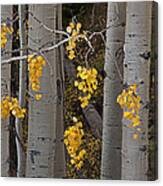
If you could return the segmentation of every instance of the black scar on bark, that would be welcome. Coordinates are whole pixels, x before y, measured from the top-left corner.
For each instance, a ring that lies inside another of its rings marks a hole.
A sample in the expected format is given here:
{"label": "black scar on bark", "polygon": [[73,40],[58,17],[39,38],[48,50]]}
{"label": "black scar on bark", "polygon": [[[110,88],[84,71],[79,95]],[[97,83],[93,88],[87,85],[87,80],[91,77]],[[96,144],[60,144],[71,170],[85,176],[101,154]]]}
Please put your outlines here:
{"label": "black scar on bark", "polygon": [[129,66],[126,64],[124,64],[124,67],[127,68]]}
{"label": "black scar on bark", "polygon": [[140,84],[144,84],[144,83],[143,79],[141,82],[140,80]]}
{"label": "black scar on bark", "polygon": [[125,22],[122,22],[121,26],[124,27],[126,26]]}
{"label": "black scar on bark", "polygon": [[34,156],[40,155],[40,151],[32,150],[30,152],[30,158],[32,163],[34,164],[35,163],[34,158]]}
{"label": "black scar on bark", "polygon": [[151,56],[151,52],[150,51],[146,51],[143,53],[138,55],[141,57],[146,60],[148,60]]}
{"label": "black scar on bark", "polygon": [[139,150],[143,152],[145,152],[147,149],[146,145],[142,145],[144,146],[140,146]]}

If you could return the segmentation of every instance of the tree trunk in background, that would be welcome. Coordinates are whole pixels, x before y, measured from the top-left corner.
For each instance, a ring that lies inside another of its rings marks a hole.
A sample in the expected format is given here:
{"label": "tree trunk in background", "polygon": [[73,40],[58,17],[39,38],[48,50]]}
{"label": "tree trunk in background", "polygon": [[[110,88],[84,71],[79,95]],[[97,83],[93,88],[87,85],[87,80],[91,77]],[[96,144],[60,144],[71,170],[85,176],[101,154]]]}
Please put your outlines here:
{"label": "tree trunk in background", "polygon": [[[27,79],[27,65],[26,61],[23,60],[19,62],[19,101],[19,105],[22,107],[20,108],[25,108],[26,104],[26,97]],[[18,5],[19,24],[19,34],[20,48],[23,49],[26,45],[26,40],[25,31],[26,33],[25,24],[26,12],[25,5]],[[17,137],[16,138],[17,156],[17,177],[24,177],[25,175],[25,167],[26,159],[24,150]],[[16,118],[15,125],[16,131],[19,138],[23,143],[23,130],[22,126],[23,124],[23,120],[21,119]],[[25,50],[20,50],[20,56],[22,56],[26,54],[24,51]]]}
{"label": "tree trunk in background", "polygon": [[152,155],[153,153],[153,157],[152,161],[151,159],[149,160],[153,162],[152,163],[153,165],[152,169],[153,169],[152,173],[152,177],[151,180],[155,180],[158,179],[158,4],[157,2],[153,2],[153,18],[152,22],[153,26],[152,33],[152,37],[153,49],[152,47],[153,53],[153,65],[151,65],[151,70],[154,65],[154,67],[152,79],[154,79],[154,81],[153,83],[151,79],[151,83],[154,84],[153,87],[154,101],[153,99],[154,104],[153,105],[154,117],[153,119],[154,129],[153,133],[154,137],[153,141],[154,145],[152,143],[153,150],[154,148]]}
{"label": "tree trunk in background", "polygon": [[108,3],[107,27],[111,27],[107,31],[106,53],[105,60],[105,64],[104,68],[107,75],[104,81],[104,94],[103,117],[103,129],[102,152],[101,175],[101,179],[112,179],[116,180],[121,179],[121,154],[122,120],[122,111],[120,107],[117,103],[117,97],[122,90],[123,86],[123,77],[122,73],[123,65],[123,48],[125,37],[125,13],[126,3],[119,3]]}
{"label": "tree trunk in background", "polygon": [[[29,102],[29,122],[28,141],[27,158],[27,162],[26,177],[54,177],[55,175],[63,177],[63,167],[64,163],[61,163],[63,156],[63,143],[61,148],[60,145],[62,144],[58,142],[63,139],[63,134],[59,133],[63,129],[61,125],[63,124],[62,119],[63,118],[61,108],[62,110],[62,100],[61,89],[62,87],[60,74],[58,71],[61,67],[57,57],[58,55],[55,50],[45,54],[47,58],[48,64],[44,67],[43,74],[41,81],[41,93],[43,94],[43,98],[39,101],[37,101],[31,98]],[[51,33],[42,27],[29,15],[29,36],[30,34],[29,43],[29,47],[36,48],[50,41],[54,41],[58,38]],[[56,29],[57,21],[57,5],[49,5],[29,5],[29,11],[31,12],[40,20],[45,24],[52,29]],[[56,151],[60,151],[61,154],[56,153]],[[58,127],[62,128],[58,131]],[[62,139],[58,139],[59,135]],[[57,105],[59,101],[60,105]],[[56,172],[60,170],[60,173]],[[35,42],[32,40],[35,39]]]}
{"label": "tree trunk in background", "polygon": [[[54,177],[57,178],[61,178],[65,176],[65,152],[63,140],[64,127],[63,114],[63,109],[64,84],[64,68],[63,64],[64,60],[63,51],[63,46],[61,46],[57,49],[56,53],[57,54],[56,63],[56,71],[57,89],[57,93],[58,99],[56,100],[57,102],[56,114],[55,115],[56,121],[55,119],[56,127],[56,151],[55,151],[56,153],[54,161]],[[62,5],[57,5],[57,30],[62,30]],[[60,35],[59,39],[61,40],[63,39]]]}
{"label": "tree trunk in background", "polygon": [[149,102],[149,83],[150,69],[151,37],[151,26],[152,6],[152,2],[132,2],[127,4],[126,23],[125,46],[124,83],[131,85],[135,83],[138,85],[138,91],[137,91],[140,96],[142,100],[142,107],[139,115],[141,120],[142,126],[144,130],[144,135],[135,140],[132,136],[134,132],[131,128],[126,127],[127,123],[123,122],[122,158],[122,179],[129,180],[148,180],[148,144],[148,124]]}
{"label": "tree trunk in background", "polygon": [[[6,177],[9,176],[9,133],[8,129],[9,123],[9,119],[5,119],[4,121],[2,118],[1,123],[1,161],[1,175],[2,177]],[[5,65],[1,66],[1,97],[8,95],[10,95],[10,90],[11,72],[11,65]],[[10,5],[2,5],[1,8],[1,23],[7,19],[12,17],[12,6]],[[11,41],[8,41],[5,49],[7,50],[11,50],[12,48]],[[3,54],[2,59],[6,57],[11,57],[9,56],[4,55]]]}

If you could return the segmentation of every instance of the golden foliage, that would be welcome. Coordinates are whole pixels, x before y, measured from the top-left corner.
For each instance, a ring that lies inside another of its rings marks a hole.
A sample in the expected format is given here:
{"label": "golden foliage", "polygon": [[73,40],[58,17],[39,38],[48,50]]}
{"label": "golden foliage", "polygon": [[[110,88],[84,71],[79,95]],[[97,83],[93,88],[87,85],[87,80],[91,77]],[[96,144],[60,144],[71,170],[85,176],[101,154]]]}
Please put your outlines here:
{"label": "golden foliage", "polygon": [[72,126],[68,127],[68,128],[64,133],[64,143],[66,146],[67,151],[71,159],[70,158],[70,163],[75,166],[76,169],[80,169],[83,165],[83,163],[84,157],[86,153],[85,149],[82,149],[81,146],[83,142],[83,138],[84,134],[82,122],[79,121],[78,123],[77,118],[73,117],[73,119],[75,122],[76,123]]}
{"label": "golden foliage", "polygon": [[129,127],[134,128],[136,128],[136,133],[133,134],[133,139],[137,139],[139,136],[138,137],[138,132],[141,132],[140,124],[141,125],[139,113],[141,106],[140,101],[141,103],[141,98],[138,94],[137,96],[137,86],[138,85],[134,84],[132,85],[131,85],[127,88],[123,90],[121,94],[117,97],[117,103],[119,103],[124,112],[123,113],[123,118],[130,121]]}
{"label": "golden foliage", "polygon": [[74,83],[74,86],[78,88],[78,90],[82,92],[83,96],[79,96],[79,98],[77,99],[79,99],[81,103],[81,107],[84,108],[89,104],[89,100],[91,99],[91,93],[92,95],[97,88],[98,83],[97,79],[97,75],[98,73],[96,69],[94,68],[90,68],[88,69],[84,67],[78,66],[77,69],[78,73],[77,74],[77,78],[80,80],[76,80]]}
{"label": "golden foliage", "polygon": [[67,167],[66,176],[69,178],[79,178],[100,179],[100,175],[101,153],[101,142],[100,140],[95,138],[92,134],[90,130],[86,130],[85,133],[83,143],[83,148],[88,152],[90,152],[85,155],[85,158],[83,166],[82,165],[81,169],[77,170],[76,169],[70,162],[67,163]]}
{"label": "golden foliage", "polygon": [[1,48],[5,48],[8,40],[7,35],[11,35],[13,32],[13,28],[9,25],[5,24],[7,23],[2,23],[1,28]]}
{"label": "golden foliage", "polygon": [[[33,55],[29,55],[27,60],[28,62],[29,77],[29,81],[31,88],[34,92],[38,92],[41,88],[40,83],[40,79],[42,75],[43,71],[43,66],[47,65],[46,64],[46,62],[44,58],[42,58],[44,57],[39,55],[37,56]],[[35,97],[36,100],[40,100],[42,98],[42,94],[36,94]]]}
{"label": "golden foliage", "polygon": [[20,107],[18,102],[17,98],[12,98],[9,96],[4,97],[1,101],[1,115],[3,119],[4,119],[8,118],[11,114],[16,117],[19,118],[23,118],[25,117],[26,109]]}
{"label": "golden foliage", "polygon": [[73,60],[75,57],[76,56],[75,53],[76,44],[79,40],[80,37],[82,39],[84,36],[84,34],[81,34],[80,31],[82,26],[81,23],[78,22],[77,24],[72,22],[67,26],[66,30],[69,35],[70,35],[70,39],[68,41],[68,46],[67,44],[66,49],[68,53],[68,58],[71,60]]}

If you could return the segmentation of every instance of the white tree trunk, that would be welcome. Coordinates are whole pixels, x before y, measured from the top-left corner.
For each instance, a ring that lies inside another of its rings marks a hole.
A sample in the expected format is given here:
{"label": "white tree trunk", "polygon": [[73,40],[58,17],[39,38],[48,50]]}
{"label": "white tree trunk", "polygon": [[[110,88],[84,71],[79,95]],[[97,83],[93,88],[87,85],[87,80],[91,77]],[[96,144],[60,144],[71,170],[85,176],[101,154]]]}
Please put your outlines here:
{"label": "white tree trunk", "polygon": [[119,3],[113,2],[108,4],[107,27],[111,27],[107,31],[106,51],[105,56],[105,64],[104,68],[107,75],[104,81],[104,93],[103,116],[103,121],[102,152],[101,175],[101,179],[121,179],[121,148],[122,126],[122,111],[120,107],[117,103],[117,97],[122,90],[123,86],[122,72],[123,66],[123,48],[125,37],[125,13],[126,3]]}
{"label": "white tree trunk", "polygon": [[[56,171],[64,172],[62,170],[63,164],[59,165],[57,161],[61,162],[60,161],[62,158],[64,153],[63,151],[63,147],[57,148],[61,139],[56,138],[62,135],[58,133],[62,131],[62,116],[61,105],[57,105],[59,100],[61,104],[61,99],[59,95],[60,89],[62,85],[60,83],[60,79],[58,77],[59,60],[57,60],[57,54],[56,50],[44,54],[47,56],[48,64],[44,67],[43,74],[41,81],[41,90],[43,97],[39,102],[30,98],[29,107],[29,120],[28,143],[27,158],[27,162],[26,177],[53,177],[56,175],[61,177],[61,173],[57,174]],[[34,38],[29,40],[29,47],[36,48],[50,41],[56,41],[56,36],[46,30],[42,27],[30,16],[29,19],[29,27],[31,27],[29,31],[30,38]],[[30,5],[29,10],[40,20],[45,24],[52,29],[56,29],[57,21],[57,5]],[[60,151],[61,154],[56,153],[56,151]],[[57,114],[60,119],[57,119]],[[60,88],[56,85],[60,85]],[[61,131],[58,131],[60,127]],[[35,42],[32,40],[35,39]]]}
{"label": "white tree trunk", "polygon": [[[20,143],[20,139],[22,142],[22,129],[23,131],[22,124],[23,126],[22,119],[20,119],[16,118],[15,124],[16,132],[19,138],[19,139],[19,141],[17,137],[16,138],[17,158],[17,177],[24,177],[25,175],[25,165],[26,159],[24,150],[21,144]],[[26,104],[26,97],[27,79],[27,65],[26,61],[23,60],[19,62],[19,97],[19,105],[22,107],[20,108],[25,108]],[[22,49],[24,48],[26,43],[25,32],[26,32],[25,27],[25,5],[18,5],[19,24],[19,33],[20,49]],[[26,53],[22,50],[20,50],[20,56],[22,56]]]}
{"label": "white tree trunk", "polygon": [[[1,176],[5,177],[9,176],[9,132],[7,128],[8,128],[9,124],[9,119],[8,119],[3,120],[2,118],[1,123]],[[1,66],[1,97],[8,95],[10,95],[10,89],[11,71],[11,65],[5,65]],[[12,17],[12,6],[10,5],[2,5],[1,8],[1,23],[4,21],[6,21],[7,17],[10,18]],[[6,50],[11,50],[12,48],[11,41],[8,41],[6,48]],[[11,57],[10,56],[4,55],[0,58],[3,60],[3,58],[7,57]]]}
{"label": "white tree trunk", "polygon": [[127,122],[126,124],[124,120],[123,127],[122,154],[122,179],[129,180],[148,180],[148,119],[148,115],[149,109],[148,105],[149,101],[149,86],[150,64],[151,42],[151,26],[152,6],[152,2],[129,2],[127,4],[126,25],[125,44],[124,79],[124,83],[131,85],[135,83],[138,84],[138,93],[142,100],[142,107],[140,113],[141,124],[145,132],[143,136],[136,140],[132,138],[134,131],[130,128],[126,127]]}

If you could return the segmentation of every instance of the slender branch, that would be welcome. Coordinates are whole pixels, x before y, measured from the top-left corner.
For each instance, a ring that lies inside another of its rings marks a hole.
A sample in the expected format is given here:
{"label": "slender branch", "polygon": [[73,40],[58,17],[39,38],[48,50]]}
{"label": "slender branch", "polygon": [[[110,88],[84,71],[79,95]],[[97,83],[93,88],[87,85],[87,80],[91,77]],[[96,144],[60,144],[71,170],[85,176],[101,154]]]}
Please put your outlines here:
{"label": "slender branch", "polygon": [[[41,48],[39,52],[35,52],[32,54],[36,55],[40,52],[41,53],[45,53],[50,51],[56,48],[57,48],[70,40],[72,37],[68,37],[70,38],[65,38],[65,39],[52,46],[42,49]],[[2,65],[7,64],[9,64],[14,61],[24,60],[28,58],[28,55],[23,55],[25,56],[20,56],[9,58],[11,59],[2,60],[1,63]],[[81,38],[83,37],[80,35],[76,37],[78,38],[76,39]],[[90,45],[89,41],[87,42],[90,47],[92,48],[91,43]],[[87,41],[86,37],[85,40]]]}
{"label": "slender branch", "polygon": [[40,24],[40,26],[44,28],[48,31],[54,34],[61,34],[66,36],[69,37],[69,34],[67,32],[56,30],[54,30],[50,28],[41,21],[36,17],[34,15],[32,12],[28,11],[28,12],[36,22]]}
{"label": "slender branch", "polygon": [[89,48],[86,53],[85,58],[85,62],[87,67],[89,67],[88,61],[88,57],[91,52],[92,52],[91,48]]}
{"label": "slender branch", "polygon": [[23,47],[25,48],[21,48],[12,50],[8,50],[4,51],[3,55],[4,54],[6,55],[16,53],[21,51],[25,51],[29,50],[34,51],[34,50],[28,47]]}
{"label": "slender branch", "polygon": [[[11,59],[2,60],[1,63],[2,65],[7,64],[9,64],[14,61],[24,60],[28,58],[29,55],[22,55],[24,56],[20,56],[9,58]],[[44,49],[40,50],[41,53],[48,52],[56,48],[65,43],[70,39],[68,38],[65,39],[54,45]],[[39,53],[37,52],[32,53],[35,55],[36,55]]]}
{"label": "slender branch", "polygon": [[24,142],[23,144],[22,140],[18,134],[15,128],[13,128],[13,130],[14,134],[18,141],[21,146],[22,149],[25,153]]}
{"label": "slender branch", "polygon": [[94,49],[90,41],[90,39],[85,36],[84,38],[90,48],[93,53],[94,51]]}

